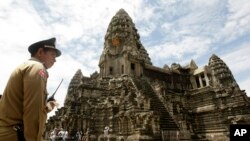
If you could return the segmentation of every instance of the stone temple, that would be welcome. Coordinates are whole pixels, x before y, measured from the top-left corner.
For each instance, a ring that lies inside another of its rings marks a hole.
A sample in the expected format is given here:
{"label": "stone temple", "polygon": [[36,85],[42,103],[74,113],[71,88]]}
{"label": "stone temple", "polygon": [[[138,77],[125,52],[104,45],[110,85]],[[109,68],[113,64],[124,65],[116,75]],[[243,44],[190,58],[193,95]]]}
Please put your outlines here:
{"label": "stone temple", "polygon": [[[166,65],[162,68],[154,66],[151,61],[147,51],[141,43],[139,34],[131,18],[124,9],[120,9],[112,19],[109,25],[105,36],[104,47],[99,62],[99,73],[95,72],[89,76],[84,76],[79,69],[73,77],[68,87],[67,95],[63,107],[57,110],[55,115],[48,120],[46,126],[46,132],[52,131],[55,127],[69,130],[69,137],[73,137],[77,131],[81,130],[88,138],[88,140],[95,141],[167,141],[184,140],[188,141],[192,140],[203,141],[225,141],[229,140],[229,130],[230,124],[250,124],[250,98],[246,95],[245,91],[240,89],[229,68],[224,61],[214,54],[209,59],[208,64],[202,67],[198,67],[193,59],[187,66],[174,63],[170,66]],[[105,126],[109,128],[108,133],[104,133]]]}

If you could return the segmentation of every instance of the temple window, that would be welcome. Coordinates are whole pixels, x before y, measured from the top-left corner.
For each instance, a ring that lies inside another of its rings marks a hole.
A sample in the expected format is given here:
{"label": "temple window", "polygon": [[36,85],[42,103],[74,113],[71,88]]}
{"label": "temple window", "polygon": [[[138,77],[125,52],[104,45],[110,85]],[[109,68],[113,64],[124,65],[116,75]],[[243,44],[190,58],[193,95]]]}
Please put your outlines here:
{"label": "temple window", "polygon": [[122,65],[121,68],[121,73],[124,74],[124,65]]}
{"label": "temple window", "polygon": [[197,88],[200,88],[201,87],[199,81],[199,77],[197,75],[195,78],[197,86]]}
{"label": "temple window", "polygon": [[134,72],[135,68],[135,64],[133,63],[131,63],[131,70],[133,70]]}
{"label": "temple window", "polygon": [[110,67],[109,69],[110,75],[113,75],[113,67]]}
{"label": "temple window", "polygon": [[202,86],[206,86],[206,82],[204,74],[203,73],[201,74]]}

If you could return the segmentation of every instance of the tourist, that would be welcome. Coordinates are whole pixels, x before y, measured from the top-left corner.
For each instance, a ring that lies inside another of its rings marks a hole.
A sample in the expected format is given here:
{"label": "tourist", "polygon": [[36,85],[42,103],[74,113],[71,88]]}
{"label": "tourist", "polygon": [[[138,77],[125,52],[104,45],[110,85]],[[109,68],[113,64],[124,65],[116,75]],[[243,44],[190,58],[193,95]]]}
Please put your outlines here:
{"label": "tourist", "polygon": [[58,130],[56,127],[51,133],[50,139],[53,141],[56,141]]}
{"label": "tourist", "polygon": [[82,135],[82,131],[78,130],[76,134],[76,141],[81,141]]}
{"label": "tourist", "polygon": [[60,128],[60,131],[58,132],[58,136],[61,140],[63,138],[64,132],[63,128]]}
{"label": "tourist", "polygon": [[105,126],[104,131],[104,141],[106,137],[107,140],[105,141],[109,141],[109,138],[108,133],[109,135],[109,130],[110,130],[108,126]]}
{"label": "tourist", "polygon": [[67,141],[66,140],[68,137],[68,132],[69,131],[65,130],[63,136],[63,141]]}
{"label": "tourist", "polygon": [[31,58],[27,61],[19,66],[12,72],[0,101],[0,141],[16,141],[20,140],[33,141],[43,141],[43,133],[47,117],[47,113],[53,110],[53,109],[56,104],[56,100],[47,102],[47,92],[46,87],[48,75],[47,69],[52,67],[56,61],[56,57],[60,56],[61,52],[55,47],[56,38],[51,38],[51,39],[40,41],[33,44],[29,46],[28,50],[31,54]]}
{"label": "tourist", "polygon": [[86,133],[85,131],[83,138],[82,136],[82,141],[89,141],[89,128],[87,128]]}

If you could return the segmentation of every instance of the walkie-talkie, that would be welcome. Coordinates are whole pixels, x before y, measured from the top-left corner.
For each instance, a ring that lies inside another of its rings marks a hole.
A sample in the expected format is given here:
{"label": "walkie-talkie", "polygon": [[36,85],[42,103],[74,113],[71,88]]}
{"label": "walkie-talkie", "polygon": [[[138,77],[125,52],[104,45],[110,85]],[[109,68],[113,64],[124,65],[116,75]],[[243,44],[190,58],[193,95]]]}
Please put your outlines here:
{"label": "walkie-talkie", "polygon": [[55,91],[52,95],[52,96],[47,99],[47,102],[51,101],[55,101],[54,96],[56,93],[58,89],[63,81],[63,78]]}

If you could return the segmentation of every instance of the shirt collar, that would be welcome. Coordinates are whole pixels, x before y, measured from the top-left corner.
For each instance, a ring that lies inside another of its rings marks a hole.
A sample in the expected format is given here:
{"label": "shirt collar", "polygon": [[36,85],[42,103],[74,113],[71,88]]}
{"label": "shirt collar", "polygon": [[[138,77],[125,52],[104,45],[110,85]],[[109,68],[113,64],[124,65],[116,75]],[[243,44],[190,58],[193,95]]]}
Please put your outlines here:
{"label": "shirt collar", "polygon": [[42,62],[40,60],[34,57],[32,57],[28,60],[38,61],[36,62]]}
{"label": "shirt collar", "polygon": [[31,60],[36,61],[42,63],[45,68],[47,69],[47,68],[44,64],[43,62],[42,62],[38,59],[34,57],[32,57],[28,60]]}

